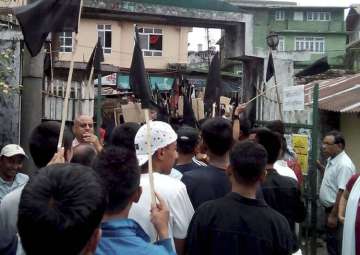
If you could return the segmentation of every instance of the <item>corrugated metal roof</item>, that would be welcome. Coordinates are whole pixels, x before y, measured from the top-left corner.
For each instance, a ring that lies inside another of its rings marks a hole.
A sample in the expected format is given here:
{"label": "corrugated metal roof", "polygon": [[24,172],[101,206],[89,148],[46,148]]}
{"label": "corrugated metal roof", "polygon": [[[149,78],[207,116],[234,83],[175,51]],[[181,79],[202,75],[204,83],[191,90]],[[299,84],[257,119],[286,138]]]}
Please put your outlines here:
{"label": "corrugated metal roof", "polygon": [[197,0],[193,1],[183,0],[182,1],[176,0],[128,0],[128,1],[140,3],[155,4],[171,6],[175,6],[179,7],[195,9],[202,9],[218,11],[233,12],[237,12],[239,11],[238,7],[230,4],[229,3],[217,0]]}
{"label": "corrugated metal roof", "polygon": [[305,85],[305,102],[308,106],[312,104],[312,100],[313,88],[316,83],[318,83],[320,88],[319,97],[319,109],[336,112],[351,113],[360,113],[360,74],[356,74],[354,75],[345,75],[341,77],[333,79],[317,81],[314,81]]}

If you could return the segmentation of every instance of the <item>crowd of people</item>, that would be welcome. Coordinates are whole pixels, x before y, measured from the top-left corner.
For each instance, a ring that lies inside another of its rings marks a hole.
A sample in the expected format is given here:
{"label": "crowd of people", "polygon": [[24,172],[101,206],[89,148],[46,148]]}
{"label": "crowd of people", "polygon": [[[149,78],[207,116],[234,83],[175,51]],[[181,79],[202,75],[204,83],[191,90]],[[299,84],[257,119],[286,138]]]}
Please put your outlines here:
{"label": "crowd of people", "polygon": [[[274,120],[268,127],[250,129],[250,123],[241,114],[246,106],[239,106],[236,110],[232,121],[219,117],[205,119],[198,128],[183,125],[174,127],[162,121],[150,121],[150,143],[151,165],[149,161],[148,126],[135,123],[123,123],[113,129],[106,144],[94,134],[94,123],[90,116],[80,115],[74,121],[73,130],[65,128],[62,149],[57,148],[61,124],[53,121],[43,122],[33,130],[28,142],[30,155],[26,155],[19,145],[10,144],[3,147],[0,153],[0,254],[23,254],[32,255],[53,254],[58,255],[96,254],[100,255],[123,254],[230,254],[279,255],[302,254],[297,225],[305,220],[307,211],[301,196],[302,174],[295,154],[287,147],[283,123]],[[355,167],[345,151],[345,141],[340,132],[332,131],[323,138],[323,152],[329,156],[326,166],[318,162],[318,167],[324,175],[320,190],[319,200],[326,212],[326,238],[328,254],[360,255],[360,213],[358,209],[360,193],[360,179]],[[36,166],[28,175],[22,173],[24,160],[32,160]],[[152,203],[152,180],[154,185],[156,202]]]}

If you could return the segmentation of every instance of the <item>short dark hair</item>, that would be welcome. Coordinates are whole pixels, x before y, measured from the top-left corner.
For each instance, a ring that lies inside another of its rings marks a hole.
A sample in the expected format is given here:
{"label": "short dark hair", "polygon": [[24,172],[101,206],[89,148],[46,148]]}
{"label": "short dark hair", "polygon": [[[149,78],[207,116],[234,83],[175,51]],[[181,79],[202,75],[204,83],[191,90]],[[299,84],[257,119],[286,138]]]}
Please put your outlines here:
{"label": "short dark hair", "polygon": [[256,133],[256,140],[259,144],[263,145],[267,152],[268,158],[268,163],[271,164],[275,163],[280,155],[280,151],[282,147],[281,136],[277,133],[273,132],[266,128],[261,128],[263,129],[258,129]]}
{"label": "short dark hair", "polygon": [[108,199],[107,212],[116,212],[125,209],[129,202],[131,196],[140,185],[140,170],[136,156],[134,151],[128,149],[123,147],[110,146],[110,147],[103,149],[94,162],[93,167],[97,173],[101,176],[104,185],[107,192]]}
{"label": "short dark hair", "polygon": [[251,122],[245,117],[240,117],[240,130],[244,136],[249,136],[251,128]]}
{"label": "short dark hair", "polygon": [[[60,131],[61,123],[54,121],[46,121],[35,127],[31,134],[29,141],[29,147],[31,156],[36,166],[39,168],[45,167],[50,161],[54,155],[57,151],[57,147]],[[71,150],[73,138],[72,134],[66,126],[64,130],[63,144],[65,151]]]}
{"label": "short dark hair", "polygon": [[285,133],[285,128],[284,123],[280,120],[276,120],[269,122],[266,126],[268,129],[274,132],[276,132],[282,135],[286,134]]}
{"label": "short dark hair", "polygon": [[177,134],[178,134],[177,143],[177,150],[179,153],[186,154],[193,154],[195,153],[195,149],[199,142],[199,134],[198,130],[192,127],[188,126],[182,126],[182,127],[178,129]]}
{"label": "short dark hair", "polygon": [[98,176],[91,168],[76,164],[55,164],[44,168],[25,186],[20,199],[18,218],[18,229],[25,252],[29,255],[49,254],[60,255],[66,254],[71,255],[76,255],[80,253],[87,243],[100,223],[104,213],[106,202],[105,193]]}
{"label": "short dark hair", "polygon": [[110,145],[118,146],[122,146],[126,147],[135,151],[135,146],[134,141],[136,134],[140,127],[141,126],[137,123],[133,122],[128,122],[120,125],[114,128],[111,135],[110,141]]}
{"label": "short dark hair", "polygon": [[232,167],[236,181],[239,182],[253,183],[257,182],[262,173],[265,169],[267,161],[267,153],[264,147],[251,141],[244,141],[236,144],[233,148],[230,154],[230,166]]}
{"label": "short dark hair", "polygon": [[333,130],[329,132],[324,136],[333,136],[334,138],[334,143],[337,144],[342,144],[342,149],[345,149],[345,144],[346,146],[345,139],[342,133],[336,130]]}
{"label": "short dark hair", "polygon": [[85,143],[83,143],[73,148],[73,155],[70,162],[73,163],[78,163],[82,165],[91,167],[92,165],[92,163],[95,158],[97,154],[97,152],[93,145]]}
{"label": "short dark hair", "polygon": [[203,132],[201,134],[204,142],[207,146],[211,153],[216,154],[214,155],[222,156],[232,148],[233,142],[232,126],[230,121],[220,117],[217,117],[206,120],[203,124],[201,128]]}

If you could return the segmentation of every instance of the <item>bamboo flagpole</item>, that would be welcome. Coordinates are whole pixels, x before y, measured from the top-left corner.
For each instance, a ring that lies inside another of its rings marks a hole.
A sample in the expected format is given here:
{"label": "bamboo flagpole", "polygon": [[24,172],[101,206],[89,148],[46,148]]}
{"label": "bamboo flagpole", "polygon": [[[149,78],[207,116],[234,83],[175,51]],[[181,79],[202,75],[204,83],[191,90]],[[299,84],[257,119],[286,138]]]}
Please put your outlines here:
{"label": "bamboo flagpole", "polygon": [[131,89],[137,99],[140,99],[142,108],[144,111],[147,129],[147,145],[148,163],[148,167],[151,201],[151,205],[156,205],[156,198],[154,186],[154,180],[153,173],[151,143],[152,139],[151,132],[151,124],[150,115],[149,111],[152,99],[151,98],[151,91],[148,79],[146,73],[142,50],[140,46],[138,31],[136,25],[134,25],[135,35],[135,42],[132,61],[131,65],[130,70],[129,80]]}
{"label": "bamboo flagpole", "polygon": [[[78,39],[79,33],[73,32],[72,34],[75,39],[72,55],[70,65],[69,72],[66,89],[66,92],[64,100],[64,104],[62,113],[62,117],[60,133],[57,148],[58,146],[58,150],[62,147],[63,135],[64,135],[65,123],[67,118],[68,108],[68,104],[70,95],[72,78],[74,66],[74,61],[77,48],[78,44]],[[80,3],[78,21],[78,29],[79,31],[82,10],[83,0],[81,0]]]}
{"label": "bamboo flagpole", "polygon": [[151,132],[150,120],[150,116],[149,109],[144,109],[145,118],[147,127],[147,142],[148,162],[148,169],[150,186],[151,200],[151,205],[155,205],[156,204],[156,200],[154,184],[154,179],[152,162],[151,143],[152,139]]}
{"label": "bamboo flagpole", "polygon": [[280,120],[283,121],[283,116],[281,104],[279,92],[278,90],[275,67],[272,54],[272,49],[270,48],[269,54],[269,58],[267,72],[266,77],[266,81],[267,83],[272,76],[273,76],[276,90],[276,94],[278,107],[279,110]]}
{"label": "bamboo flagpole", "polygon": [[265,94],[266,94],[266,92],[277,87],[279,85],[275,85],[265,90],[261,93],[254,97],[248,101],[243,104],[248,104],[255,100],[261,96]]}

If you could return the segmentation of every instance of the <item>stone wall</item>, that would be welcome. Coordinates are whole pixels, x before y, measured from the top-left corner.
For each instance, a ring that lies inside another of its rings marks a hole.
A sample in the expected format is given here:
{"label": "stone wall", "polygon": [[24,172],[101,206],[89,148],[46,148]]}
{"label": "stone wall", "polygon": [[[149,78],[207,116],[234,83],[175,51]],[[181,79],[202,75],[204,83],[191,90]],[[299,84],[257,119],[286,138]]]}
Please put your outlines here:
{"label": "stone wall", "polygon": [[20,59],[20,42],[21,34],[11,31],[0,31],[0,52],[4,53],[4,52],[8,51],[9,52],[8,56],[10,56],[10,65],[12,66],[0,65],[1,70],[8,68],[12,69],[5,79],[5,84],[10,85],[11,89],[6,93],[0,91],[0,146],[5,145],[9,143],[19,143],[20,107],[20,96],[19,92],[20,90],[19,86],[20,82],[20,66],[21,68]]}

